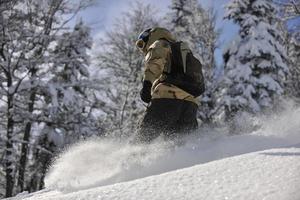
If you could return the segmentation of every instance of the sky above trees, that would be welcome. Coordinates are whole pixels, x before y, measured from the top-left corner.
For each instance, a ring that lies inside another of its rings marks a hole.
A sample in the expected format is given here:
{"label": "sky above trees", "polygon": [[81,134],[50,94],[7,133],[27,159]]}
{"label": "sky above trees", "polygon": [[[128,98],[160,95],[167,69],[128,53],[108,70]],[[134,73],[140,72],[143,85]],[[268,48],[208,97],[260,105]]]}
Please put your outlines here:
{"label": "sky above trees", "polygon": [[[131,8],[131,2],[134,2],[134,0],[96,0],[96,4],[93,6],[80,13],[79,18],[81,17],[86,23],[91,26],[94,38],[101,37],[107,31],[111,29],[113,25],[116,18],[120,16],[124,12]],[[216,50],[216,59],[218,67],[222,64],[222,51],[223,47],[227,45],[229,41],[233,39],[237,32],[237,26],[231,22],[227,20],[223,20],[224,11],[224,7],[230,0],[198,0],[204,8],[209,8],[213,6],[217,11],[217,28],[222,28],[223,30],[220,37],[220,48]],[[158,8],[158,15],[162,15],[167,11],[168,7],[171,3],[171,0],[136,0],[142,3],[154,5],[157,10]]]}

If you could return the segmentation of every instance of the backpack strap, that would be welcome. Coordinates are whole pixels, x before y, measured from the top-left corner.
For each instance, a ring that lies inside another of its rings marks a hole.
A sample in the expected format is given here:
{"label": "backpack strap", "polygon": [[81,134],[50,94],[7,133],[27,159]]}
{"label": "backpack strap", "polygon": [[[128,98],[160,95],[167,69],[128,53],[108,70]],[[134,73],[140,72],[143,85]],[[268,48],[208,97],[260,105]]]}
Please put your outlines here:
{"label": "backpack strap", "polygon": [[183,73],[186,73],[187,71],[187,55],[190,53],[192,53],[189,47],[188,48],[188,44],[184,42],[181,42],[180,49],[182,62],[183,66],[182,64],[183,69]]}
{"label": "backpack strap", "polygon": [[182,74],[184,73],[183,68],[183,62],[181,50],[181,43],[183,42],[170,42],[171,52],[171,70],[168,74],[176,76],[178,74]]}

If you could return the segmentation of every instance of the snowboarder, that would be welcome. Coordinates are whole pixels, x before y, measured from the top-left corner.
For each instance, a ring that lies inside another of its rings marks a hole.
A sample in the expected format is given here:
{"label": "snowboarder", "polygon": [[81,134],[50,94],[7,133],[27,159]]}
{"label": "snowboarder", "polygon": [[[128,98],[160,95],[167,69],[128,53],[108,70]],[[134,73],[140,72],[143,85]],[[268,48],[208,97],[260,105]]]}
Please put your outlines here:
{"label": "snowboarder", "polygon": [[196,97],[200,95],[204,92],[204,83],[201,64],[193,55],[185,42],[177,42],[174,37],[166,28],[156,27],[143,31],[139,36],[136,45],[141,51],[145,57],[145,67],[143,81],[143,86],[140,92],[141,99],[146,103],[150,103],[140,124],[137,140],[143,142],[149,142],[160,135],[173,138],[178,136],[178,134],[188,133],[198,127],[196,115],[198,106]]}

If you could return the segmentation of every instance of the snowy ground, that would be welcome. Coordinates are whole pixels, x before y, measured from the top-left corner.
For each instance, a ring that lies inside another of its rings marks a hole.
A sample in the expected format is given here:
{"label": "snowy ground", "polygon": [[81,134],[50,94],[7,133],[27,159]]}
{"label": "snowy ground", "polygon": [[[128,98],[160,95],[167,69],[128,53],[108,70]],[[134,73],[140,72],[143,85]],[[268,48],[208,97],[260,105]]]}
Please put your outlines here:
{"label": "snowy ground", "polygon": [[175,147],[172,143],[159,142],[146,146],[130,145],[126,143],[108,140],[104,141],[89,141],[80,143],[67,150],[56,161],[51,168],[46,179],[46,189],[33,194],[20,194],[16,199],[36,200],[61,199],[173,199],[237,199],[300,200],[300,109],[292,108],[285,113],[268,120],[264,119],[264,126],[255,132],[230,137],[217,130],[207,130],[201,133],[203,135],[187,138],[185,143]]}
{"label": "snowy ground", "polygon": [[300,154],[300,145],[287,148],[281,148],[247,154],[211,162],[204,164],[167,173],[142,179],[138,179],[134,181],[126,182],[69,193],[65,193],[57,191],[45,191],[23,199],[30,200],[39,200],[62,199],[66,200],[71,199],[149,199],[153,200],[156,199],[172,200],[177,199],[241,199],[290,200],[300,200],[300,164],[299,160]]}

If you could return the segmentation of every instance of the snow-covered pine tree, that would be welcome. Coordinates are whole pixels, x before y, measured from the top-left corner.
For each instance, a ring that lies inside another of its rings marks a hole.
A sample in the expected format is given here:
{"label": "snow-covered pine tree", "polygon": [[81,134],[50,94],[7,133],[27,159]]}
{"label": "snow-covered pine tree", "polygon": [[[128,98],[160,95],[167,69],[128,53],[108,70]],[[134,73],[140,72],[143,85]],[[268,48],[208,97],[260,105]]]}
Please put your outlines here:
{"label": "snow-covered pine tree", "polygon": [[91,135],[100,133],[101,130],[98,129],[96,121],[92,114],[94,101],[94,97],[92,89],[94,87],[92,82],[89,79],[89,56],[86,51],[92,47],[92,39],[90,35],[90,29],[81,21],[75,25],[73,32],[65,32],[57,38],[54,50],[50,54],[51,64],[52,62],[51,73],[52,78],[47,81],[46,92],[49,96],[51,100],[48,104],[47,108],[45,111],[47,119],[47,130],[52,129],[52,134],[56,131],[63,132],[66,138],[70,137],[71,140]]}
{"label": "snow-covered pine tree", "polygon": [[[38,138],[40,133],[39,129],[32,130],[41,122],[46,122],[42,110],[48,106],[44,104],[45,94],[42,90],[46,85],[51,76],[50,68],[55,66],[51,64],[51,60],[49,54],[61,33],[62,30],[66,30],[66,24],[69,20],[70,16],[74,15],[89,4],[89,1],[70,3],[66,4],[66,0],[45,0],[41,1],[33,0],[7,0],[0,2],[0,25],[1,29],[0,38],[0,79],[1,83],[0,92],[1,103],[0,106],[3,114],[0,125],[5,132],[0,132],[1,136],[1,141],[5,141],[4,151],[0,153],[3,160],[0,164],[0,169],[4,169],[5,173],[5,184],[1,187],[5,187],[5,196],[9,197],[16,193],[28,188],[30,179],[34,181],[28,168],[28,161],[35,163],[35,157],[30,155],[36,149],[43,149],[45,153],[47,149],[40,146],[35,146],[35,142]],[[33,131],[36,131],[33,138]]]}
{"label": "snow-covered pine tree", "polygon": [[[87,50],[91,48],[92,44],[92,40],[90,34],[90,29],[81,21],[75,25],[73,31],[67,31],[57,36],[52,48],[49,52],[49,60],[50,66],[48,70],[48,78],[45,85],[41,88],[44,98],[42,114],[39,119],[42,124],[42,129],[34,144],[38,147],[33,150],[33,156],[35,160],[29,167],[35,169],[29,178],[28,183],[28,190],[32,191],[37,190],[42,188],[47,166],[50,164],[52,158],[58,150],[65,145],[93,135],[101,135],[102,129],[96,115],[94,115],[95,104],[94,91],[94,83],[89,78],[89,57]],[[33,181],[35,184],[29,186]]]}
{"label": "snow-covered pine tree", "polygon": [[289,37],[289,46],[288,50],[289,64],[289,68],[290,72],[288,77],[287,80],[287,85],[288,95],[293,98],[299,103],[300,101],[300,32],[293,34]]}
{"label": "snow-covered pine tree", "polygon": [[292,98],[299,102],[300,100],[300,42],[300,25],[299,21],[300,17],[300,1],[290,0],[277,0],[275,2],[279,8],[279,15],[282,20],[282,28],[286,30],[285,39],[288,47],[287,50],[288,50],[289,68],[290,72],[287,79],[287,84],[286,88],[287,92],[287,96]]}
{"label": "snow-covered pine tree", "polygon": [[226,90],[224,96],[224,101],[226,109],[226,115],[229,120],[237,111],[246,111],[252,113],[256,113],[268,108],[272,108],[275,102],[276,97],[283,94],[284,90],[284,82],[288,72],[286,48],[283,44],[283,38],[282,34],[277,28],[277,23],[278,19],[276,14],[276,10],[271,0],[232,0],[226,7],[227,11],[225,18],[231,20],[240,26],[239,35],[224,52],[223,56],[225,65],[225,82]]}
{"label": "snow-covered pine tree", "polygon": [[113,29],[106,34],[99,42],[102,49],[96,56],[96,62],[98,65],[101,72],[99,75],[106,90],[98,94],[99,99],[105,106],[106,119],[108,128],[108,133],[114,132],[126,135],[131,134],[136,128],[137,124],[143,113],[144,107],[140,98],[139,93],[141,86],[143,63],[143,57],[135,46],[135,42],[139,33],[146,29],[158,25],[154,17],[156,14],[152,6],[137,2],[132,7],[132,9],[123,14],[121,18],[117,19]]}
{"label": "snow-covered pine tree", "polygon": [[289,21],[287,20],[293,19],[300,16],[300,1],[298,0],[274,0],[274,3],[279,7],[281,19],[284,21]]}
{"label": "snow-covered pine tree", "polygon": [[215,100],[214,96],[216,85],[214,84],[213,75],[216,65],[215,60],[214,53],[217,47],[217,42],[220,34],[220,30],[217,30],[215,26],[216,22],[216,18],[215,11],[212,9],[206,10],[201,6],[197,0],[172,0],[172,3],[170,7],[170,11],[166,17],[167,25],[171,31],[176,36],[177,40],[187,42],[192,50],[194,54],[201,62],[203,66],[203,71],[205,80],[206,88],[206,92],[202,96],[201,102],[201,106],[199,109],[199,116],[202,121],[206,123],[209,123],[213,121],[213,115],[215,107]]}

